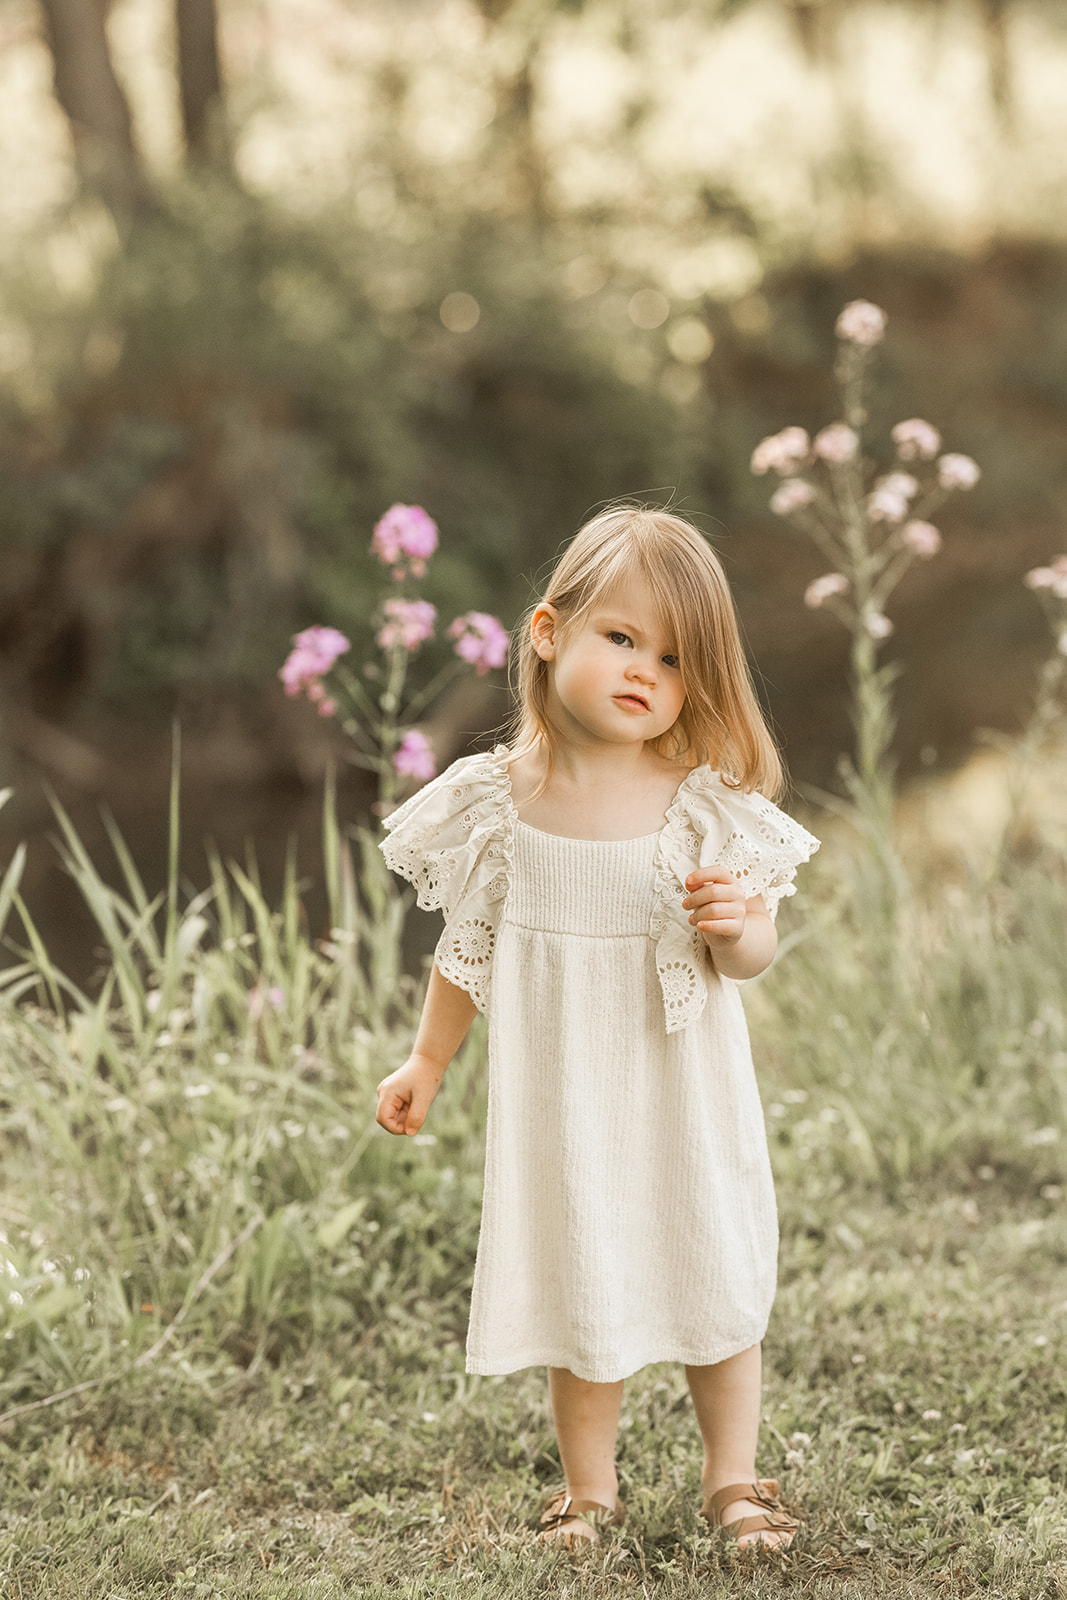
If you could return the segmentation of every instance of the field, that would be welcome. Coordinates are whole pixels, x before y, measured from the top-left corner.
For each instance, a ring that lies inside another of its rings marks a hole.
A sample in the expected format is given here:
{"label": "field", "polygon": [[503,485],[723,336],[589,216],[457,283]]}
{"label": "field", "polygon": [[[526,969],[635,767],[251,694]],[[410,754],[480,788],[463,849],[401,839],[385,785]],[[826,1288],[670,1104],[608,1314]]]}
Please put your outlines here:
{"label": "field", "polygon": [[779,1476],[804,1528],[790,1555],[742,1559],[698,1523],[699,1442],[678,1369],[650,1368],[628,1383],[619,1460],[629,1522],[583,1556],[538,1548],[529,1526],[559,1472],[541,1373],[479,1381],[463,1375],[462,1339],[477,1225],[484,1112],[481,1033],[471,1035],[419,1141],[392,1141],[372,1124],[373,1083],[403,1052],[417,993],[396,954],[403,911],[355,839],[352,856],[327,807],[324,837],[333,926],[321,939],[305,926],[295,879],[277,908],[265,905],[251,865],[215,863],[211,887],[149,901],[127,859],[125,893],[111,893],[68,830],[68,861],[98,921],[103,985],[93,998],[69,991],[21,911],[13,865],[0,896],[21,961],[7,970],[0,1030],[6,1291],[0,1406],[0,1592],[14,1600],[133,1600],[137,1596],[721,1595],[1067,1597],[1067,1491],[1064,1466],[1067,1059],[1063,855],[1032,840],[1007,858],[924,874],[916,845],[911,879],[887,915],[848,831],[837,827],[782,918],[782,958],[746,993],[783,1215],[780,1292],[768,1338],[761,1471]]}

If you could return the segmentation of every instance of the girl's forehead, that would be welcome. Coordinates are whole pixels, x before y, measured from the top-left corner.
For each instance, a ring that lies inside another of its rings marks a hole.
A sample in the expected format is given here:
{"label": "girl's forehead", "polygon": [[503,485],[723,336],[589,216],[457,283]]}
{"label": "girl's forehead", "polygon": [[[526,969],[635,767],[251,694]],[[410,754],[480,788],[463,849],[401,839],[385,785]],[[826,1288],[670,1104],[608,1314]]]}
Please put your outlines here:
{"label": "girl's forehead", "polygon": [[609,615],[620,620],[627,620],[647,633],[673,634],[674,626],[670,619],[665,617],[660,606],[646,584],[636,578],[620,581],[607,588],[589,608],[589,618]]}

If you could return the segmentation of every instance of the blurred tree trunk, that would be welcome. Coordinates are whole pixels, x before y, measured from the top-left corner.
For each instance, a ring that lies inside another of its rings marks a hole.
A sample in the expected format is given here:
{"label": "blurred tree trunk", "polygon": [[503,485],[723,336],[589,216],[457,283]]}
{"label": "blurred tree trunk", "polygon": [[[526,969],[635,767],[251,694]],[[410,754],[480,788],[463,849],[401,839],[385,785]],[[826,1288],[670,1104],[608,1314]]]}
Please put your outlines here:
{"label": "blurred tree trunk", "polygon": [[134,138],[129,105],[114,70],[106,29],[109,0],[41,0],[47,42],[53,59],[55,94],[70,123],[76,165],[82,182],[99,194],[119,223],[126,224],[147,198],[147,188]]}
{"label": "blurred tree trunk", "polygon": [[229,152],[224,119],[223,85],[218,44],[218,22],[216,0],[175,0],[178,71],[182,120],[186,149],[191,160],[202,163],[228,164]]}
{"label": "blurred tree trunk", "polygon": [[[514,181],[514,192],[528,216],[541,225],[548,216],[548,176],[536,133],[535,122],[537,88],[536,71],[545,28],[553,12],[561,8],[559,0],[536,0],[532,6],[519,4],[517,0],[475,0],[476,6],[489,26],[499,33],[512,32],[516,48],[503,53],[512,60],[511,70],[498,73],[495,86],[501,109],[496,122],[500,142],[510,156]],[[585,0],[568,0],[565,9],[582,11]]]}
{"label": "blurred tree trunk", "polygon": [[991,94],[1002,125],[1008,132],[1012,128],[1014,117],[1014,99],[1008,36],[1009,0],[982,0],[982,4]]}

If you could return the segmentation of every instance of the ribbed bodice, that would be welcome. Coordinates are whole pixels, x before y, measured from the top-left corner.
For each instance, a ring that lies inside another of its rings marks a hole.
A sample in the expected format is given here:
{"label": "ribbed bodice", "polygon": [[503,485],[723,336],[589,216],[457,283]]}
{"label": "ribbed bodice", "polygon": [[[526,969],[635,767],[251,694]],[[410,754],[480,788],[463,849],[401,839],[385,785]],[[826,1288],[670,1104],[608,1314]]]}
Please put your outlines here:
{"label": "ribbed bodice", "polygon": [[658,834],[622,841],[585,841],[547,834],[517,821],[513,841],[513,881],[503,917],[509,923],[544,932],[603,937],[647,936],[656,888],[655,866]]}

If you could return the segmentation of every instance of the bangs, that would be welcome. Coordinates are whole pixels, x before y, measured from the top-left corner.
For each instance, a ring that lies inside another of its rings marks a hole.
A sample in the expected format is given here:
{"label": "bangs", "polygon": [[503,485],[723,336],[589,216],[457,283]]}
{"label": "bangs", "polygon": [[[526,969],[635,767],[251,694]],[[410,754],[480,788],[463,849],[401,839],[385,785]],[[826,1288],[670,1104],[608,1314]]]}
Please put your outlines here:
{"label": "bangs", "polygon": [[[710,765],[718,769],[726,782],[746,790],[758,789],[773,798],[782,785],[781,765],[752,684],[731,592],[717,556],[697,528],[669,511],[628,503],[611,506],[584,526],[559,560],[542,599],[557,611],[562,639],[585,619],[591,609],[619,588],[635,583],[646,588],[664,634],[677,656],[686,699],[676,723],[653,744],[664,758],[689,766]],[[520,749],[544,741],[551,761],[554,734],[545,711],[547,667],[534,650],[528,627],[517,632],[512,673],[518,702],[512,733]]]}

